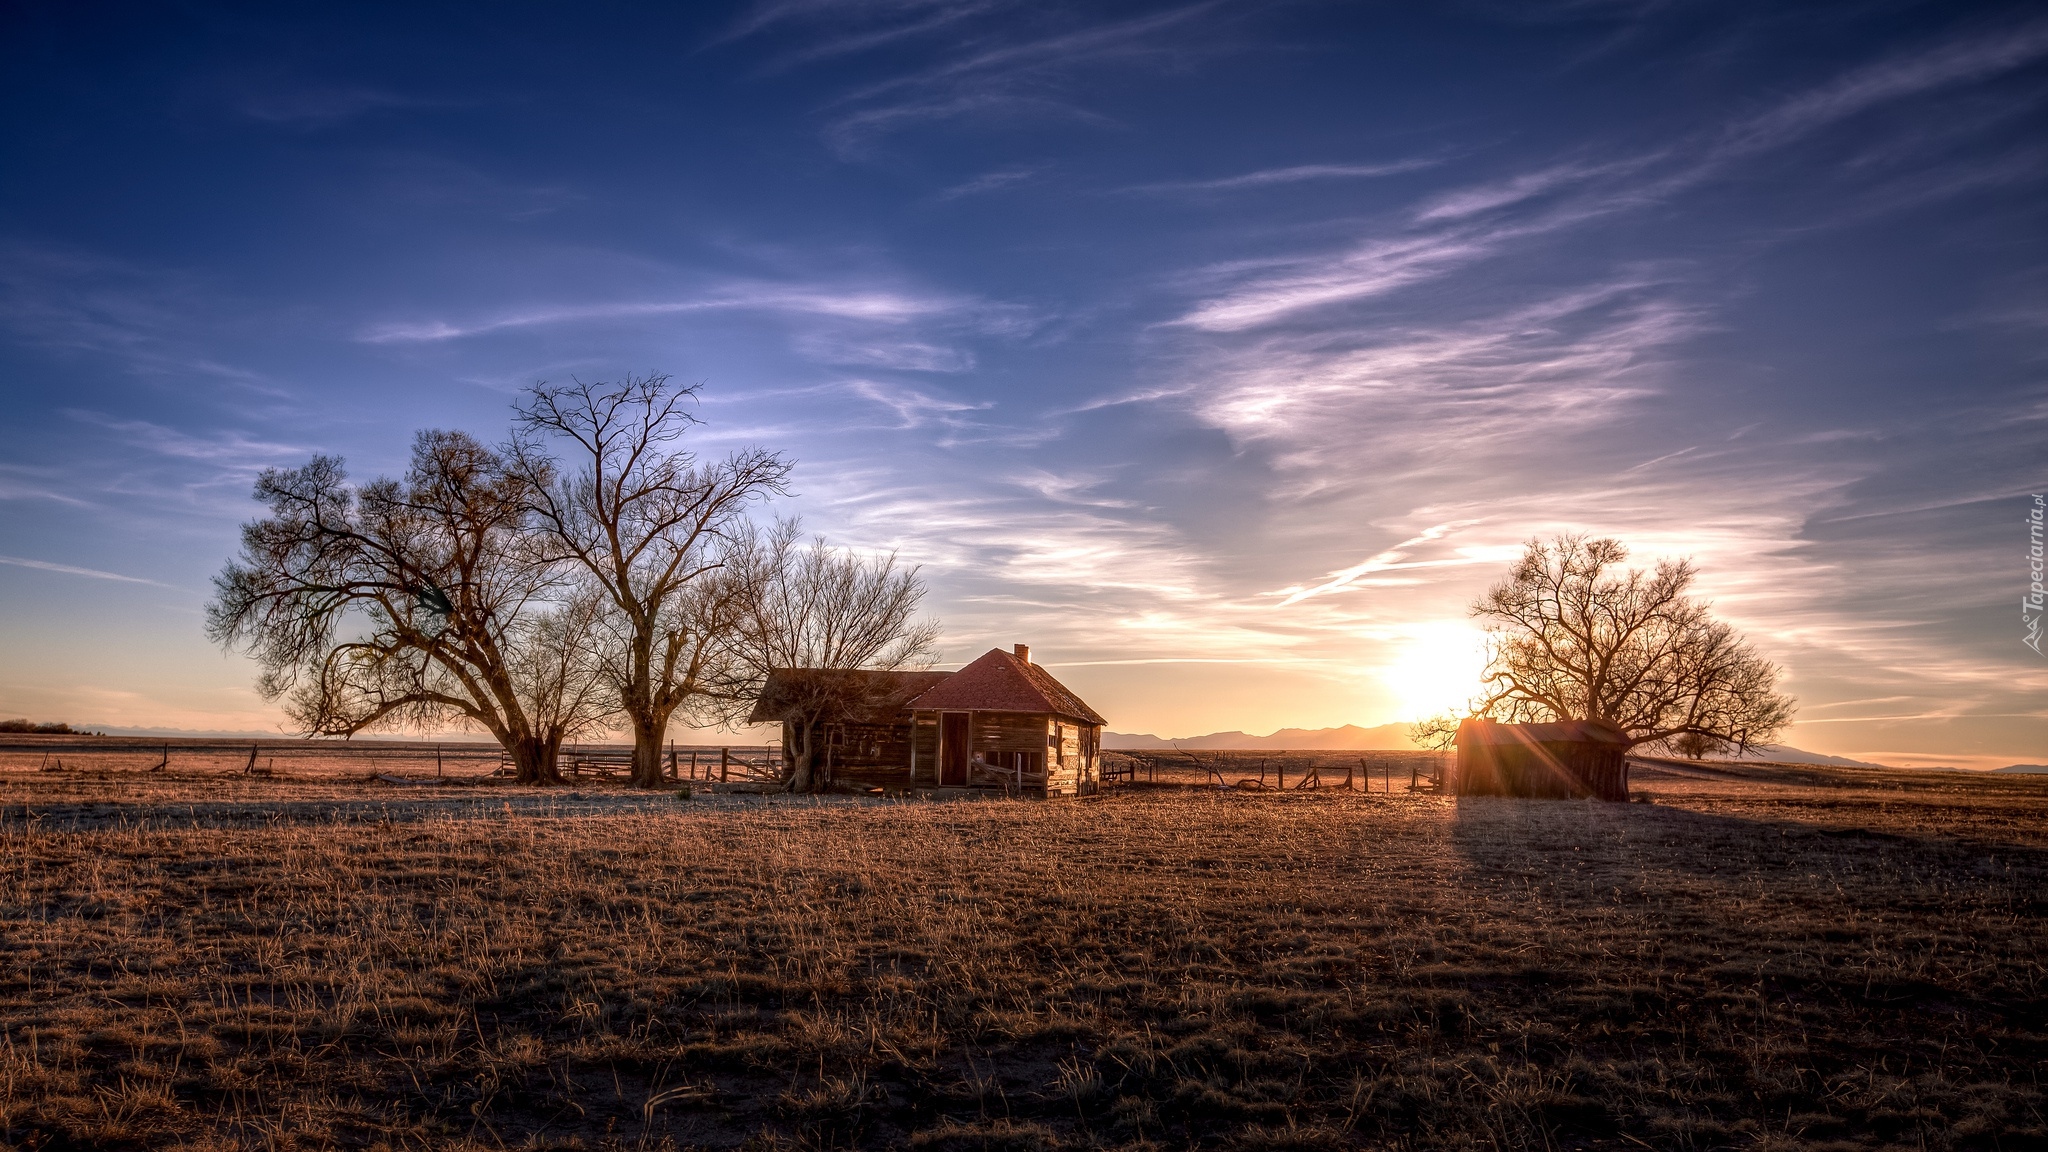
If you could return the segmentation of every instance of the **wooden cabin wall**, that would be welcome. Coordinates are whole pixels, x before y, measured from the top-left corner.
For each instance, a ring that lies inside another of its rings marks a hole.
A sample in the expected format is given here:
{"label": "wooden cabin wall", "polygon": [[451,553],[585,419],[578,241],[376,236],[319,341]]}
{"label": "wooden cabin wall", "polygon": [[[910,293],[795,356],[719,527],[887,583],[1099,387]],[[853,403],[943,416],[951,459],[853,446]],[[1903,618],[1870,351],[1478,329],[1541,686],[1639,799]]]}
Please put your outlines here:
{"label": "wooden cabin wall", "polygon": [[1098,755],[1102,750],[1102,726],[1098,724],[1086,724],[1075,731],[1079,748],[1073,757],[1075,793],[1092,793],[1102,786],[1102,776],[1099,772]]}
{"label": "wooden cabin wall", "polygon": [[[1044,714],[973,712],[968,754],[1008,768],[1014,753],[1032,755],[1032,775],[1042,772],[1048,795],[1073,795],[1092,786],[1098,779],[1096,756],[1100,741],[1100,727],[1079,725]],[[895,776],[872,782],[899,785],[906,782],[919,787],[936,786],[938,779],[939,713],[919,713],[914,724],[902,725],[902,753],[894,763]],[[910,773],[912,746],[915,750],[915,776]]]}
{"label": "wooden cabin wall", "polygon": [[910,738],[914,756],[906,758],[906,779],[915,786],[936,786],[938,778],[939,722],[937,713],[924,713],[917,716],[910,730]]}
{"label": "wooden cabin wall", "polygon": [[[1044,714],[975,712],[971,727],[970,754],[1008,768],[1013,753],[1031,754],[1032,777],[1042,773],[1048,795],[1072,795],[1093,790],[1098,780],[1099,727],[1077,724]],[[938,713],[926,713],[891,724],[848,724],[835,726],[828,746],[825,732],[813,733],[813,747],[819,750],[818,770],[826,768],[825,749],[829,746],[831,777],[838,781],[881,787],[936,786],[938,776],[939,726]]]}
{"label": "wooden cabin wall", "polygon": [[1532,798],[1592,798],[1625,802],[1628,797],[1626,751],[1614,745],[1586,742],[1547,742],[1539,744],[1490,744],[1458,747],[1456,790],[1458,795],[1487,795]]}
{"label": "wooden cabin wall", "polygon": [[1047,762],[1047,789],[1050,794],[1080,794],[1093,792],[1099,783],[1098,760],[1101,727],[1076,723],[1056,717],[1042,717],[1046,724]]}
{"label": "wooden cabin wall", "polygon": [[976,712],[973,716],[973,725],[970,740],[971,753],[1006,769],[1012,767],[1014,754],[1021,753],[1026,757],[1026,780],[1033,780],[1046,770],[1052,749],[1048,745],[1049,720],[1041,714],[989,712]]}
{"label": "wooden cabin wall", "polygon": [[[911,725],[907,721],[891,724],[857,724],[835,725],[834,740],[829,744],[832,779],[875,786],[903,786],[906,782],[910,756]],[[828,762],[822,754],[827,745],[823,733],[814,733],[812,746],[820,751],[815,767],[822,770]]]}

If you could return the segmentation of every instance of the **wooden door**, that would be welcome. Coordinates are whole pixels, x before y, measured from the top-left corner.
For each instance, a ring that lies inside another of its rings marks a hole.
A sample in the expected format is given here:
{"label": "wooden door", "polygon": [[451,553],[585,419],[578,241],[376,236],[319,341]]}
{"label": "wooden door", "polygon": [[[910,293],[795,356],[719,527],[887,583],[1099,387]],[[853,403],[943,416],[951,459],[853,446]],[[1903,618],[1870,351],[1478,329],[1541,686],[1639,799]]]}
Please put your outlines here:
{"label": "wooden door", "polygon": [[970,713],[941,713],[939,765],[939,782],[941,786],[963,786],[967,784],[968,774],[970,730]]}

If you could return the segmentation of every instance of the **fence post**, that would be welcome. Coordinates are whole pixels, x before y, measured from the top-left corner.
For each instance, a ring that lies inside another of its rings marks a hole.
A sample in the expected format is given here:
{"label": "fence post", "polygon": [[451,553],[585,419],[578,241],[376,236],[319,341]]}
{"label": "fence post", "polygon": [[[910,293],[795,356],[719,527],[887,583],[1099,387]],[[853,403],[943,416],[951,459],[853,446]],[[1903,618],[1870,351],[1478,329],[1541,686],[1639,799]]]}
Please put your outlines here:
{"label": "fence post", "polygon": [[437,744],[436,749],[436,771],[437,779],[442,777],[443,773],[442,756],[442,751],[441,746]]}
{"label": "fence post", "polygon": [[729,781],[730,749],[722,746],[720,760],[720,783]]}
{"label": "fence post", "polygon": [[1277,783],[1277,791],[1284,791],[1286,786],[1285,784],[1284,761],[1276,763]]}

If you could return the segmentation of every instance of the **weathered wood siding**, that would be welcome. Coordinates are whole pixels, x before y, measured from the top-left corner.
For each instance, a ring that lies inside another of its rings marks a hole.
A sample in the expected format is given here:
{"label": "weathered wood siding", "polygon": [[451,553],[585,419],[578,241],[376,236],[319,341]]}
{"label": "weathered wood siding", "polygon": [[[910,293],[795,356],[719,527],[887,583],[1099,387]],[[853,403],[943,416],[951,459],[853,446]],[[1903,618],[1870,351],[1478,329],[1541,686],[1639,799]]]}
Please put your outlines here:
{"label": "weathered wood siding", "polygon": [[[830,726],[829,733],[813,733],[813,747],[818,750],[816,765],[820,770],[828,767],[833,780],[867,785],[900,787],[907,783],[912,728],[908,720],[894,724],[854,724]],[[786,740],[785,750],[792,746]]]}
{"label": "weathered wood siding", "polygon": [[[971,712],[969,742],[970,756],[1004,769],[1013,769],[1020,755],[1024,757],[1026,790],[1051,795],[1072,795],[1093,790],[1098,781],[1100,728],[1072,723],[1041,713]],[[938,784],[940,737],[939,713],[920,713],[914,726],[905,726],[905,753],[892,783],[908,783],[922,788]],[[911,749],[915,751],[915,772],[910,772]]]}
{"label": "weathered wood siding", "polygon": [[1591,798],[1614,801],[1628,800],[1627,754],[1622,747],[1602,743],[1553,741],[1524,744],[1483,744],[1457,748],[1455,790],[1458,795],[1485,795],[1534,798]]}
{"label": "weathered wood siding", "polygon": [[937,713],[922,713],[917,716],[910,733],[912,753],[905,766],[905,780],[915,786],[935,786],[937,781],[939,745],[939,722]]}

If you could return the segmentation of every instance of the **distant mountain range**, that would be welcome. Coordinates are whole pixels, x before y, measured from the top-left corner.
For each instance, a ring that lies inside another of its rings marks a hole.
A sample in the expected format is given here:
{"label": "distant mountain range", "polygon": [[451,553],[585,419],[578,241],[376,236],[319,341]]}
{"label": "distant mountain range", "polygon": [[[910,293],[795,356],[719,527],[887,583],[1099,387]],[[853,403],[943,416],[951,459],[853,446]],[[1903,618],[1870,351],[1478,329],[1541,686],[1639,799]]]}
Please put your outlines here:
{"label": "distant mountain range", "polygon": [[[1117,750],[1160,750],[1178,747],[1193,750],[1267,750],[1271,751],[1358,750],[1412,750],[1417,747],[1408,737],[1408,723],[1392,723],[1369,727],[1353,725],[1312,730],[1293,728],[1282,729],[1266,736],[1255,736],[1238,730],[1169,740],[1151,734],[1103,733],[1103,748]],[[1766,745],[1752,749],[1744,760],[1854,767],[1884,767],[1879,765],[1847,758],[1807,752],[1787,745]],[[2017,772],[2032,770],[2048,772],[2048,767],[2015,766],[1998,771]]]}
{"label": "distant mountain range", "polygon": [[1352,725],[1314,730],[1294,728],[1281,729],[1267,736],[1254,736],[1241,731],[1218,732],[1196,737],[1168,739],[1149,734],[1129,734],[1104,731],[1102,746],[1107,749],[1142,750],[1181,748],[1197,750],[1412,750],[1416,747],[1407,737],[1408,724],[1392,723],[1368,728]]}
{"label": "distant mountain range", "polygon": [[2015,764],[1991,770],[1999,774],[2048,774],[2048,765],[2032,764]]}
{"label": "distant mountain range", "polygon": [[1711,759],[1734,759],[1778,763],[1826,765],[1852,767],[1881,768],[1888,766],[1846,758],[1808,752],[1786,745],[1762,745],[1751,749],[1747,754],[1739,758],[1715,757]]}

